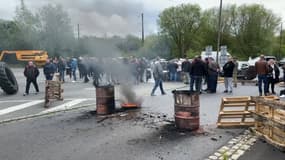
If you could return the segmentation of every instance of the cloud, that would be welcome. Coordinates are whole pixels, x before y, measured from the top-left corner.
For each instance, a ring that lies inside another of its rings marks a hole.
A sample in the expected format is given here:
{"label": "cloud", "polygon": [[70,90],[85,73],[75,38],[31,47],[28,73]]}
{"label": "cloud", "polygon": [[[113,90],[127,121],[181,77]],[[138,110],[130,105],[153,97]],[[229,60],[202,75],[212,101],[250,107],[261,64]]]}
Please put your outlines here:
{"label": "cloud", "polygon": [[[26,5],[34,12],[38,11],[43,6],[49,3],[62,5],[64,9],[68,12],[75,30],[77,25],[80,23],[81,33],[87,35],[92,35],[103,36],[107,34],[108,36],[117,35],[124,36],[128,34],[132,34],[140,36],[141,32],[141,21],[140,14],[143,12],[145,16],[145,30],[146,34],[155,33],[158,29],[157,23],[158,14],[164,9],[171,6],[175,6],[184,3],[199,4],[203,10],[205,9],[219,6],[219,0],[143,0],[25,0]],[[285,2],[277,0],[233,0],[229,1],[224,1],[224,6],[230,3],[240,5],[245,3],[250,4],[254,3],[263,4],[266,8],[271,9],[279,16],[285,17]],[[5,19],[12,19],[15,13],[14,13],[16,6],[20,4],[20,0],[10,0],[8,1],[0,0],[0,18]]]}

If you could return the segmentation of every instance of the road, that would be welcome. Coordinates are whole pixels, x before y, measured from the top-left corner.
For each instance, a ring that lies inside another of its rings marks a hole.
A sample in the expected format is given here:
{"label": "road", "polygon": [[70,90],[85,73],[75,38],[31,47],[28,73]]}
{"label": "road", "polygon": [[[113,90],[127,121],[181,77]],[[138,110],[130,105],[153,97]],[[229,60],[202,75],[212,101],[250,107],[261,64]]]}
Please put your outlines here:
{"label": "road", "polygon": [[[41,92],[37,95],[22,96],[25,84],[25,80],[22,75],[23,69],[13,69],[21,89],[17,95],[8,96],[0,91],[0,122],[21,117],[36,115],[56,109],[67,109],[85,106],[85,107],[75,110],[50,114],[43,116],[0,124],[0,160],[14,160],[18,159],[25,160],[52,160],[59,159],[63,160],[94,159],[98,160],[113,159],[126,159],[135,160],[146,159],[151,160],[174,159],[201,160],[206,159],[220,148],[229,142],[233,138],[239,136],[243,133],[244,129],[217,129],[215,125],[217,118],[221,98],[225,96],[234,96],[257,95],[257,90],[256,86],[240,86],[234,90],[233,94],[223,94],[223,85],[219,84],[217,94],[202,94],[200,97],[200,117],[201,129],[197,132],[193,133],[182,131],[178,131],[173,124],[174,105],[173,98],[171,91],[177,88],[184,89],[190,88],[182,83],[163,83],[168,95],[162,96],[157,90],[157,96],[151,97],[150,92],[154,83],[144,83],[133,87],[137,95],[143,98],[143,103],[141,109],[121,111],[119,101],[121,96],[119,86],[116,86],[115,91],[116,106],[118,110],[116,114],[106,117],[95,115],[95,90],[91,82],[86,84],[79,82],[73,83],[69,80],[63,85],[64,89],[64,100],[53,102],[49,109],[43,108],[44,86],[44,79],[42,75],[39,79],[40,88]],[[257,159],[262,160],[266,157],[262,154],[270,155],[273,160],[284,160],[285,155],[266,144],[258,141],[241,159]],[[259,152],[265,150],[266,148],[267,152]]]}

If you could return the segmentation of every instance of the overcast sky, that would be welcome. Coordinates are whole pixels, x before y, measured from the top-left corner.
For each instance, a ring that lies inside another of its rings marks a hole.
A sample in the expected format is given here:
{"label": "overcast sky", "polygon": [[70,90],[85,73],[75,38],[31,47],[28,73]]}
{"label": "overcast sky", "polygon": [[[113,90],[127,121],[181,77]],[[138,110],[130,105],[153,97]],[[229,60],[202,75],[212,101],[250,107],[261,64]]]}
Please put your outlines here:
{"label": "overcast sky", "polygon": [[[80,24],[81,32],[83,34],[102,36],[107,35],[107,36],[118,35],[123,36],[129,34],[141,35],[141,21],[140,16],[143,11],[145,18],[145,30],[146,34],[156,33],[158,29],[157,22],[158,14],[166,8],[172,6],[178,5],[182,3],[195,3],[200,5],[202,9],[206,9],[219,6],[219,0],[24,0],[29,9],[35,12],[40,9],[44,5],[50,3],[52,4],[57,3],[61,4],[65,10],[69,13],[75,31],[77,24]],[[285,20],[285,1],[279,0],[224,0],[223,5],[231,4],[235,4],[239,5],[244,4],[250,4],[255,3],[264,5],[266,8],[270,9],[284,20]],[[0,0],[0,19],[13,19],[16,6],[20,4],[20,0]]]}

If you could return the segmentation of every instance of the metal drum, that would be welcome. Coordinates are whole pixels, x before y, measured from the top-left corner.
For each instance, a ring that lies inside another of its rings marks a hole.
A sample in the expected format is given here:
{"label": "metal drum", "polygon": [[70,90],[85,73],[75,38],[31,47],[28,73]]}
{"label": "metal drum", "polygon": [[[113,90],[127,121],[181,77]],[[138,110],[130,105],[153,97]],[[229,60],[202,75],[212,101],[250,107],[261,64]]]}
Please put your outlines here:
{"label": "metal drum", "polygon": [[175,90],[174,92],[173,90],[174,97],[174,101],[175,109],[174,107],[175,113],[175,123],[177,128],[182,129],[191,130],[195,130],[199,129],[200,122],[199,113],[200,104],[199,101],[199,93],[195,92],[191,92],[187,90]]}
{"label": "metal drum", "polygon": [[110,85],[106,85],[108,86],[97,86],[96,89],[96,108],[97,114],[102,115],[110,114],[114,112],[115,111],[115,107],[114,90],[114,86]]}

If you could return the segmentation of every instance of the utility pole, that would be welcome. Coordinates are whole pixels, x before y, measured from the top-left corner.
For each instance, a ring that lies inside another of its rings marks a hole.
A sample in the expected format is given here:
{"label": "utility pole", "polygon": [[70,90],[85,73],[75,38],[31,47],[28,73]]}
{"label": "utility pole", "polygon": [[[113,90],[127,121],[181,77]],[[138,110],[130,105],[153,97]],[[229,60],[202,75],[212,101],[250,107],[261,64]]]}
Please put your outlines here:
{"label": "utility pole", "polygon": [[222,13],[221,15],[222,11],[222,0],[220,0],[219,16],[218,19],[218,32],[217,47],[216,62],[219,63],[219,54],[220,46],[221,32],[221,19]]}
{"label": "utility pole", "polygon": [[142,45],[144,45],[144,14],[142,12],[141,16],[142,24]]}
{"label": "utility pole", "polygon": [[78,23],[77,27],[78,39],[79,42],[80,34],[80,25]]}
{"label": "utility pole", "polygon": [[280,36],[280,40],[279,53],[279,58],[278,56],[279,60],[281,59],[281,55],[282,43],[282,34],[283,30],[282,32],[283,28],[283,21],[281,24]]}

